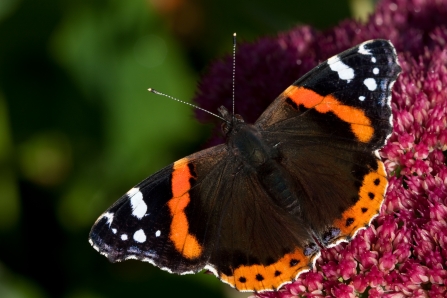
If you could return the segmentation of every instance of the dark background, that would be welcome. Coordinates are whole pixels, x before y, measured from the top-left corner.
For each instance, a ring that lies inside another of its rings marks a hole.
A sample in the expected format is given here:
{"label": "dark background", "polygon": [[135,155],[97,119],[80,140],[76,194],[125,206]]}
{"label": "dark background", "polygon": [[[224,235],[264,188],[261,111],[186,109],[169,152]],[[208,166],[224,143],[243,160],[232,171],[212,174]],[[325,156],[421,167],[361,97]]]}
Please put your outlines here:
{"label": "dark background", "polygon": [[208,139],[210,128],[194,121],[192,108],[149,93],[146,88],[152,87],[186,101],[191,101],[198,79],[212,60],[231,52],[232,32],[238,32],[238,42],[249,41],[306,23],[323,30],[354,14],[358,17],[371,10],[372,4],[369,0],[350,1],[318,0],[307,1],[179,0],[0,0],[0,297],[58,297],[81,298],[114,297],[227,297],[234,295],[229,286],[223,284],[211,275],[201,274],[183,276],[171,275],[149,264],[134,261],[112,264],[91,248],[87,241],[90,228],[98,216],[119,197],[139,181],[164,166],[198,149]]}

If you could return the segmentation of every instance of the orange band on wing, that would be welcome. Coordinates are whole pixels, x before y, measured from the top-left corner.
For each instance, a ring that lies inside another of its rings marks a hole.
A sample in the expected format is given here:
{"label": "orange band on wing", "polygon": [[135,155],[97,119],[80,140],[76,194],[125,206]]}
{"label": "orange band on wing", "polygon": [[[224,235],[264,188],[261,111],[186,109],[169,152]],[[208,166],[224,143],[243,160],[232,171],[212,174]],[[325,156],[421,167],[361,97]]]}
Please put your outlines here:
{"label": "orange band on wing", "polygon": [[380,211],[381,204],[382,204],[388,183],[383,163],[381,161],[377,161],[378,165],[377,171],[373,171],[365,175],[362,182],[362,185],[359,191],[359,199],[356,204],[344,212],[340,218],[334,222],[334,226],[340,229],[342,237],[350,236],[351,238],[360,229],[366,227],[370,222]]}
{"label": "orange band on wing", "polygon": [[322,96],[312,90],[302,87],[291,85],[283,93],[292,100],[297,106],[302,105],[306,108],[312,108],[321,113],[332,112],[341,120],[350,124],[352,131],[359,141],[364,142],[370,141],[374,133],[374,129],[371,125],[370,119],[367,117],[361,109],[356,108],[343,104],[332,95]]}
{"label": "orange band on wing", "polygon": [[287,254],[275,263],[266,266],[262,265],[240,266],[235,269],[232,276],[228,276],[222,273],[219,277],[225,282],[232,285],[241,291],[259,291],[267,289],[276,289],[284,283],[292,282],[299,274],[310,270],[315,258],[320,254],[316,253],[310,256],[305,256],[302,248],[297,248],[294,252]]}
{"label": "orange band on wing", "polygon": [[174,163],[171,183],[173,198],[167,202],[172,218],[170,229],[170,239],[174,244],[176,250],[182,254],[185,258],[194,259],[200,256],[202,252],[202,248],[195,236],[189,233],[189,224],[184,210],[188,205],[190,201],[189,190],[191,186],[190,181],[191,178],[196,178],[192,175],[188,165],[188,160],[184,158]]}

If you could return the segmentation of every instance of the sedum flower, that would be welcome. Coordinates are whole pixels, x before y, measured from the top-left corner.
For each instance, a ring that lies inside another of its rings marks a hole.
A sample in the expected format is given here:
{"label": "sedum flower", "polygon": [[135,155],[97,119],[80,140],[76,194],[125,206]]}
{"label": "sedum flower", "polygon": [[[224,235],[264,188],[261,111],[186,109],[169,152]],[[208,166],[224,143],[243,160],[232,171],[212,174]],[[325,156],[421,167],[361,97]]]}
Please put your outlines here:
{"label": "sedum flower", "polygon": [[[447,68],[447,0],[384,0],[379,3],[375,13],[364,23],[348,20],[325,32],[320,32],[307,26],[301,26],[273,37],[261,38],[257,42],[239,45],[236,60],[237,65],[236,82],[236,112],[244,116],[246,122],[254,122],[261,113],[286,87],[315,66],[329,57],[366,40],[378,38],[390,39],[396,48],[403,71],[393,89],[392,106],[394,121],[393,133],[381,153],[389,178],[389,186],[381,212],[369,228],[361,231],[352,241],[324,250],[312,271],[302,274],[294,283],[284,286],[280,291],[254,295],[260,297],[447,297],[447,289]],[[232,62],[230,56],[212,65],[201,81],[196,101],[202,107],[215,112],[220,105],[231,106],[232,95]],[[197,117],[202,121],[210,121],[210,116],[198,110]],[[216,136],[209,144],[221,142]]]}

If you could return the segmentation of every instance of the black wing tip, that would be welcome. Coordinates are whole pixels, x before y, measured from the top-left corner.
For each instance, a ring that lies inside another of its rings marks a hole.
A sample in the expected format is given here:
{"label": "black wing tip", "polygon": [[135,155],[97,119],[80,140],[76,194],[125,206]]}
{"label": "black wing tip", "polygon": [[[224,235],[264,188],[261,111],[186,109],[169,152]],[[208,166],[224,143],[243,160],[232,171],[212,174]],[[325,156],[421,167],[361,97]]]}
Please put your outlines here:
{"label": "black wing tip", "polygon": [[372,39],[363,42],[354,47],[354,49],[357,48],[359,49],[366,46],[368,51],[369,50],[375,50],[388,48],[389,49],[393,51],[394,56],[398,56],[395,48],[391,40],[385,39]]}
{"label": "black wing tip", "polygon": [[109,248],[105,245],[101,239],[94,235],[90,235],[89,240],[88,240],[91,246],[98,252],[102,255],[106,257],[111,263],[121,262],[123,259],[123,255]]}
{"label": "black wing tip", "polygon": [[104,242],[104,239],[100,236],[104,230],[107,225],[107,218],[101,216],[93,226],[89,234],[88,241],[93,248],[102,255],[104,255],[112,263],[121,261],[120,255]]}

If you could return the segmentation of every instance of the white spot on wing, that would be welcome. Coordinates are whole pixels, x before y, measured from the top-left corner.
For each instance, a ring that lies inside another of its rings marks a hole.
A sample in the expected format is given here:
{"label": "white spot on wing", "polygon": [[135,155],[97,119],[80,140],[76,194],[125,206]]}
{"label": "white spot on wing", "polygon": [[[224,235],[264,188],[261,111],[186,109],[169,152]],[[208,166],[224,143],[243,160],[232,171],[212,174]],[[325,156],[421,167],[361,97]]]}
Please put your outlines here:
{"label": "white spot on wing", "polygon": [[143,243],[146,241],[146,236],[143,230],[141,228],[140,230],[136,231],[133,236],[133,238],[136,242]]}
{"label": "white spot on wing", "polygon": [[362,101],[366,100],[365,99],[365,96],[359,96],[359,100]]}
{"label": "white spot on wing", "polygon": [[371,55],[371,54],[370,50],[366,49],[365,46],[367,44],[371,42],[372,41],[366,41],[359,45],[359,50],[357,51],[361,54],[366,55]]}
{"label": "white spot on wing", "polygon": [[377,58],[373,57],[371,58],[371,62],[376,63],[376,59]]}
{"label": "white spot on wing", "polygon": [[376,79],[370,78],[368,78],[364,80],[364,83],[367,88],[371,91],[373,91],[377,89],[377,84],[375,80]]}
{"label": "white spot on wing", "polygon": [[104,213],[102,217],[108,218],[107,219],[107,223],[109,226],[110,227],[112,223],[114,218],[114,214],[112,213],[107,212],[105,213]]}
{"label": "white spot on wing", "polygon": [[159,237],[161,235],[161,231],[159,230],[157,230],[155,234],[156,237]]}
{"label": "white spot on wing", "polygon": [[113,228],[112,231],[115,235],[117,233],[117,229]]}
{"label": "white spot on wing", "polygon": [[128,238],[127,234],[122,234],[121,236],[121,240],[126,241]]}
{"label": "white spot on wing", "polygon": [[340,79],[345,80],[349,83],[354,77],[354,71],[352,68],[345,64],[341,61],[340,60],[338,56],[334,56],[330,58],[329,58],[327,62],[329,66],[332,71],[336,71],[338,74]]}
{"label": "white spot on wing", "polygon": [[142,194],[139,190],[139,188],[132,188],[132,189],[128,191],[127,195],[130,197],[130,201],[132,209],[132,215],[138,218],[139,219],[143,218],[147,211],[147,206],[143,199],[143,195]]}
{"label": "white spot on wing", "polygon": [[375,75],[379,74],[379,70],[376,66],[373,70],[373,72]]}
{"label": "white spot on wing", "polygon": [[349,69],[345,69],[338,71],[339,76],[341,79],[349,81],[354,78],[354,70],[351,68],[347,68]]}
{"label": "white spot on wing", "polygon": [[139,192],[139,188],[134,188],[130,189],[127,193],[128,196],[131,197],[138,192]]}

